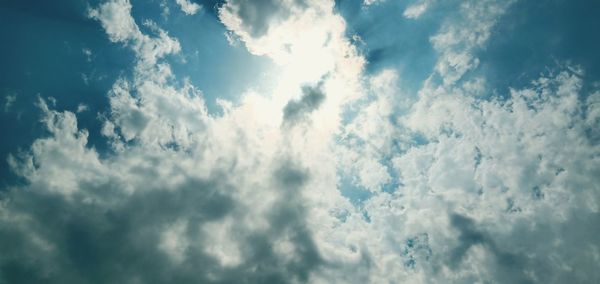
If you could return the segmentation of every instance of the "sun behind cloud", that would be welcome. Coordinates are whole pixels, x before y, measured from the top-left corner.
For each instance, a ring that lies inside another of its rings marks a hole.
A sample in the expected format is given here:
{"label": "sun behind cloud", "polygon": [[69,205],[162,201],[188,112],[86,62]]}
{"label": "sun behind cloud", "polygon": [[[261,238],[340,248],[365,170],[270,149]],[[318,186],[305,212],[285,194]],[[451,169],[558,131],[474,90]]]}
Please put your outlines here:
{"label": "sun behind cloud", "polygon": [[[507,60],[528,52],[527,40],[502,33],[507,30],[517,33],[519,25],[538,28],[534,15],[519,13],[536,5],[519,1],[323,1],[319,0],[247,1],[153,1],[108,0],[63,7],[63,15],[75,15],[50,28],[60,31],[87,25],[91,36],[76,32],[75,40],[60,42],[60,33],[43,38],[49,47],[56,42],[73,63],[64,72],[22,75],[38,78],[60,78],[62,91],[76,77],[83,92],[57,98],[50,95],[56,86],[41,80],[29,90],[23,82],[16,91],[6,82],[4,114],[21,126],[36,113],[29,143],[6,139],[20,148],[7,153],[8,174],[0,192],[0,283],[498,283],[594,283],[600,281],[596,265],[600,257],[598,237],[600,190],[600,93],[597,69],[584,63],[598,59],[584,52],[599,43],[582,43],[581,54],[565,53],[551,62],[536,56],[535,66],[513,75],[499,58],[497,45],[512,48]],[[53,17],[30,4],[11,2],[1,14],[10,16]],[[598,10],[597,5],[559,2],[551,9]],[[30,68],[27,60],[3,69],[18,72]],[[38,70],[51,62],[51,55],[39,53]],[[219,42],[192,40],[197,37],[217,35]],[[193,69],[216,80],[197,80]],[[239,91],[234,97],[217,92],[234,89]],[[569,44],[556,39],[551,44],[558,48]],[[187,29],[194,20],[206,24]],[[556,29],[554,39],[568,37]],[[12,127],[2,121],[5,134]]]}

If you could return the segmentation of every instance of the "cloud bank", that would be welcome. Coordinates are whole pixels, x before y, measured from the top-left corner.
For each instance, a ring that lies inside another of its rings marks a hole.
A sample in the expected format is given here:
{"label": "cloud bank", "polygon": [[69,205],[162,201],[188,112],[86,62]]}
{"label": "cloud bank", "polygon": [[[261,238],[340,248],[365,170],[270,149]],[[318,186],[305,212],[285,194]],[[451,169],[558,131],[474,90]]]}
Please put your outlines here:
{"label": "cloud bank", "polygon": [[[102,154],[88,144],[88,130],[78,128],[76,113],[56,110],[41,97],[37,102],[47,134],[25,151],[9,156],[10,167],[27,182],[2,192],[0,207],[0,283],[407,283],[565,283],[591,283],[600,281],[600,274],[595,266],[600,258],[599,240],[600,162],[600,91],[583,89],[586,71],[566,63],[529,83],[499,96],[487,87],[485,74],[480,72],[477,51],[484,48],[499,17],[510,7],[512,1],[465,1],[457,4],[458,16],[446,18],[430,41],[439,59],[417,95],[404,93],[397,71],[390,69],[374,74],[365,73],[366,60],[346,36],[345,20],[335,11],[334,1],[227,1],[217,9],[220,21],[252,54],[268,56],[282,68],[272,93],[259,94],[251,90],[240,95],[240,102],[218,101],[223,113],[209,115],[201,89],[175,76],[167,58],[182,51],[178,40],[156,25],[141,30],[133,16],[129,0],[111,0],[90,9],[87,16],[103,27],[109,40],[131,50],[135,56],[131,77],[119,77],[108,93],[109,109],[100,115],[103,136],[110,144],[110,152]],[[369,198],[355,202],[345,192],[347,186],[365,190]],[[432,1],[407,9],[404,16],[418,19]],[[188,13],[191,2],[176,1]]]}

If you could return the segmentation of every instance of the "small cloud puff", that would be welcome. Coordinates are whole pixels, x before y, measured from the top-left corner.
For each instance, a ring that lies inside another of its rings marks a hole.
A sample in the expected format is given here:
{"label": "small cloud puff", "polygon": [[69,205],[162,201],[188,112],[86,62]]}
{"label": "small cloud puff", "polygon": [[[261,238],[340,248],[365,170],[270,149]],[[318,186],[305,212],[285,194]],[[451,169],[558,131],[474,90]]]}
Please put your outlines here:
{"label": "small cloud puff", "polygon": [[180,7],[183,12],[188,15],[193,15],[197,13],[197,12],[201,10],[202,6],[189,0],[175,0],[176,2]]}

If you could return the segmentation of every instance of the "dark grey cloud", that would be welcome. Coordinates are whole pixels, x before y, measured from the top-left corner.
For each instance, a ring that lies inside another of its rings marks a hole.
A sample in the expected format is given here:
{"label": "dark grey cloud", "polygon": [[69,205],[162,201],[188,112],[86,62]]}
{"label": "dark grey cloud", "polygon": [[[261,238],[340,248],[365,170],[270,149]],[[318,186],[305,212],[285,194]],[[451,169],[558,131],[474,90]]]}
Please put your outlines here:
{"label": "dark grey cloud", "polygon": [[502,251],[497,246],[492,238],[486,233],[478,229],[474,221],[468,217],[457,214],[450,215],[452,226],[460,232],[459,238],[460,244],[453,251],[450,256],[452,264],[456,265],[460,263],[469,249],[473,246],[478,245],[482,245],[489,249],[498,259],[500,263],[511,266],[516,264],[516,257]]}
{"label": "dark grey cloud", "polygon": [[[206,253],[205,232],[200,228],[207,222],[219,222],[228,216],[239,220],[245,209],[228,194],[234,190],[228,182],[229,175],[217,172],[206,179],[191,179],[174,188],[160,188],[152,184],[153,176],[150,172],[139,172],[148,183],[137,185],[134,194],[126,194],[116,183],[92,184],[79,184],[79,191],[70,197],[49,192],[35,186],[13,189],[2,196],[3,212],[11,215],[0,218],[0,283],[287,283],[294,280],[306,282],[311,274],[323,264],[306,223],[300,193],[309,177],[307,171],[286,160],[273,172],[272,181],[264,181],[277,187],[280,196],[267,217],[269,227],[264,230],[249,230],[243,223],[237,222],[231,236],[239,245],[243,261],[237,266],[224,266],[213,256]],[[182,218],[188,221],[186,228],[182,233],[190,242],[183,262],[174,264],[159,246],[164,229]],[[293,245],[293,249],[285,256],[273,248],[284,239]]]}
{"label": "dark grey cloud", "polygon": [[302,87],[302,91],[303,95],[299,100],[291,100],[284,108],[283,112],[284,116],[283,115],[284,124],[290,124],[292,125],[306,118],[307,115],[314,111],[318,109],[325,99],[326,97],[322,89],[323,81],[321,81],[315,86],[306,86]]}
{"label": "dark grey cloud", "polygon": [[244,26],[252,37],[259,37],[265,34],[273,23],[283,20],[291,15],[293,6],[302,8],[307,7],[303,0],[295,0],[290,3],[278,0],[255,0],[251,1],[241,0],[230,0],[232,1],[227,1],[229,5],[223,6],[227,9],[234,9],[232,12],[238,15],[239,18],[242,22],[242,26]]}
{"label": "dark grey cloud", "polygon": [[[287,283],[291,281],[297,281],[304,282],[308,281],[310,274],[324,264],[305,221],[306,215],[300,192],[310,177],[307,170],[303,169],[292,161],[285,159],[273,173],[274,181],[273,185],[281,193],[275,205],[269,213],[268,218],[270,226],[268,230],[260,232],[253,232],[246,237],[246,241],[252,245],[247,247],[247,261],[239,268],[246,272],[246,276],[250,283]],[[293,258],[283,257],[274,251],[274,243],[282,241],[282,237],[293,244]],[[231,279],[234,283],[242,278],[236,276]]]}
{"label": "dark grey cloud", "polygon": [[[459,231],[458,244],[450,253],[448,261],[449,266],[455,269],[464,265],[463,260],[468,251],[473,247],[478,245],[483,247],[493,255],[492,265],[492,269],[495,275],[490,275],[489,281],[500,281],[503,283],[534,283],[525,273],[527,268],[526,258],[522,255],[509,252],[498,246],[493,237],[482,229],[478,228],[474,220],[458,214],[450,214],[451,225]],[[486,264],[482,263],[477,265],[485,266]],[[473,266],[473,263],[468,264]]]}
{"label": "dark grey cloud", "polygon": [[[235,205],[232,199],[220,193],[227,186],[218,179],[205,181],[192,179],[179,187],[171,189],[145,188],[140,188],[129,197],[107,184],[97,187],[82,185],[82,192],[77,194],[70,200],[61,195],[46,193],[40,188],[16,189],[6,199],[6,205],[11,214],[26,216],[28,220],[2,224],[0,231],[0,242],[5,253],[0,259],[0,279],[9,283],[129,283],[137,281],[144,283],[157,283],[174,282],[187,283],[207,281],[205,273],[219,269],[218,261],[198,251],[188,251],[189,260],[182,266],[173,266],[164,253],[158,250],[161,232],[164,226],[182,217],[188,218],[192,228],[205,222],[222,218],[232,210]],[[191,238],[201,240],[199,232],[191,230],[185,233]],[[107,192],[104,196],[93,196],[85,192]],[[51,248],[49,250],[38,244],[41,239]],[[91,196],[95,201],[87,201]]]}
{"label": "dark grey cloud", "polygon": [[[600,245],[596,237],[600,223],[600,214],[575,211],[569,221],[559,224],[552,224],[540,219],[536,224],[524,221],[518,222],[511,230],[493,234],[468,217],[457,214],[450,215],[451,224],[459,233],[456,246],[447,257],[448,266],[457,270],[475,268],[470,266],[477,265],[489,271],[487,280],[502,283],[595,283],[600,277],[600,273],[596,272],[592,268],[595,264],[590,262],[581,256],[592,253],[589,249]],[[475,246],[481,246],[493,257],[489,260],[482,263],[465,262],[465,255]],[[555,267],[557,260],[571,267],[571,273],[566,273]],[[555,243],[550,250],[548,244]],[[561,259],[554,259],[559,255]]]}

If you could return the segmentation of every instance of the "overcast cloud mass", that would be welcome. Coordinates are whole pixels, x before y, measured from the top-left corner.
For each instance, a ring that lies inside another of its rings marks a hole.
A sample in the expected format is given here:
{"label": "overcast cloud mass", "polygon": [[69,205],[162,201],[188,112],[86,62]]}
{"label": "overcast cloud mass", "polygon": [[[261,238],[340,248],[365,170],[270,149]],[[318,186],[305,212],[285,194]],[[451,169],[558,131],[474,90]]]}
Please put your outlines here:
{"label": "overcast cloud mass", "polygon": [[600,3],[589,0],[363,0],[204,0],[91,0],[41,1],[0,1],[0,119],[2,128],[0,182],[0,283],[600,283],[600,38]]}

